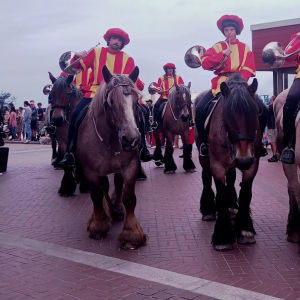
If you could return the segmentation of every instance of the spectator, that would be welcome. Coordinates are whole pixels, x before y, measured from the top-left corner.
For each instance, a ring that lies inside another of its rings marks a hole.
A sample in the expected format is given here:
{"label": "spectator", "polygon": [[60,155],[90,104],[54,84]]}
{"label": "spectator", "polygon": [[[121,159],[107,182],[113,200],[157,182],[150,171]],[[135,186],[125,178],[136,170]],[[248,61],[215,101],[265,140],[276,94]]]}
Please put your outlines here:
{"label": "spectator", "polygon": [[271,148],[273,155],[269,160],[268,158],[268,162],[276,162],[278,161],[277,154],[277,150],[275,140],[276,135],[275,122],[275,118],[273,108],[273,103],[275,99],[275,95],[270,98],[269,105],[268,115],[267,122],[267,129],[266,131],[268,143],[271,145]]}
{"label": "spectator", "polygon": [[40,130],[44,127],[44,109],[42,107],[42,103],[37,103],[38,108],[37,111],[37,120],[38,124],[37,129],[38,133],[38,137],[39,139],[39,134]]}
{"label": "spectator", "polygon": [[[17,116],[16,118],[17,122],[16,133],[18,138],[16,139],[19,140],[20,142],[23,131],[24,124],[23,121],[23,108],[21,107],[20,106],[17,112]],[[24,139],[25,139],[24,135],[23,138]]]}
{"label": "spectator", "polygon": [[12,140],[16,140],[17,136],[16,138],[16,130],[17,124],[16,115],[17,117],[16,111],[14,106],[11,106],[10,109],[11,109],[10,114],[10,121],[9,119],[10,126],[9,126],[12,133]]}
{"label": "spectator", "polygon": [[28,101],[24,101],[24,106],[25,108],[23,116],[23,120],[26,134],[26,139],[24,143],[29,143],[31,140],[32,135],[31,128],[31,120],[32,112],[30,108],[30,105]]}
{"label": "spectator", "polygon": [[38,111],[36,107],[35,108],[35,103],[32,99],[30,102],[30,107],[32,111],[31,120],[31,126],[32,136],[31,140],[33,141],[37,141],[37,119]]}

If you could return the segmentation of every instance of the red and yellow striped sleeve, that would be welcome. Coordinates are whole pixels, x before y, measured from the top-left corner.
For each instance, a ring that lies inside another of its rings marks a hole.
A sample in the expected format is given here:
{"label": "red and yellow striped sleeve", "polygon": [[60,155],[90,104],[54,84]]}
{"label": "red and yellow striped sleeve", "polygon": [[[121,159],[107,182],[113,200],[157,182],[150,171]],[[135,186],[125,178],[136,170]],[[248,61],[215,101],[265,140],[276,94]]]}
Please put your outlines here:
{"label": "red and yellow striped sleeve", "polygon": [[213,47],[208,49],[200,59],[201,61],[202,66],[204,70],[209,70],[215,68],[224,58],[222,51],[226,49],[226,44],[224,43],[218,43],[213,46]]}
{"label": "red and yellow striped sleeve", "polygon": [[[287,56],[288,55],[292,53],[300,48],[300,37],[294,41],[288,48],[286,52]],[[299,64],[300,62],[300,52],[285,60],[289,62],[298,61]],[[292,35],[290,39],[290,42],[295,38],[298,36],[300,36],[300,32],[297,33]]]}
{"label": "red and yellow striped sleeve", "polygon": [[183,86],[184,82],[181,76],[177,75],[176,76],[176,83],[178,84],[182,84]]}

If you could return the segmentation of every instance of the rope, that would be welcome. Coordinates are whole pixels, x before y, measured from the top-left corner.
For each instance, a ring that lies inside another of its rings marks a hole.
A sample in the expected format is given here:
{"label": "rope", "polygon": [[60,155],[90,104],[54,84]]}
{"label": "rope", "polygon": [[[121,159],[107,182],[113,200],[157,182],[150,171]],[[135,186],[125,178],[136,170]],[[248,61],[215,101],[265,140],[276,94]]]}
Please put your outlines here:
{"label": "rope", "polygon": [[172,108],[171,103],[170,105],[170,101],[168,101],[171,111],[172,114],[174,119],[176,120],[174,121],[178,121],[179,119],[180,118],[177,119],[174,114]]}
{"label": "rope", "polygon": [[100,135],[97,129],[94,117],[93,118],[92,117],[93,121],[96,133],[101,142],[103,142],[103,139]]}

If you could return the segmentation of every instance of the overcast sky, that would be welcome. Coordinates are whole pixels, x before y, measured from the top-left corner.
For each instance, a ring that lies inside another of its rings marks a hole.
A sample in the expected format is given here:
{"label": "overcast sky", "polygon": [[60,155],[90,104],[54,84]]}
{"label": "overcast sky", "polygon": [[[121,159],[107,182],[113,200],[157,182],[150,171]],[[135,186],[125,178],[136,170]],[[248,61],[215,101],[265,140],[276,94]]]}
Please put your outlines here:
{"label": "overcast sky", "polygon": [[[140,69],[140,79],[145,82],[144,94],[148,94],[147,89],[149,84],[163,74],[162,66],[168,62],[173,62],[177,67],[177,72],[186,83],[192,82],[191,92],[198,92],[210,88],[210,83],[213,73],[202,69],[189,69],[184,62],[184,55],[188,48],[194,45],[202,45],[207,49],[217,42],[225,38],[216,26],[216,22],[223,14],[236,14],[244,20],[244,29],[238,40],[247,43],[252,49],[250,25],[289,19],[299,18],[300,4],[299,0],[249,0],[245,1],[228,0],[224,1],[216,0],[149,0],[105,0],[53,0],[49,1],[39,0],[13,0],[7,1],[1,0],[0,17],[1,22],[0,31],[1,48],[0,63],[0,90],[8,92],[17,97],[17,104],[22,105],[24,100],[34,100],[46,106],[47,98],[42,92],[44,86],[51,83],[47,72],[51,71],[53,75],[57,77],[61,71],[58,64],[59,57],[66,51],[77,51],[88,50],[99,42],[102,46],[106,46],[103,36],[107,29],[114,27],[122,28],[129,34],[131,41],[123,50],[134,58],[136,64]],[[272,94],[272,72],[256,72],[259,84],[258,94]]]}

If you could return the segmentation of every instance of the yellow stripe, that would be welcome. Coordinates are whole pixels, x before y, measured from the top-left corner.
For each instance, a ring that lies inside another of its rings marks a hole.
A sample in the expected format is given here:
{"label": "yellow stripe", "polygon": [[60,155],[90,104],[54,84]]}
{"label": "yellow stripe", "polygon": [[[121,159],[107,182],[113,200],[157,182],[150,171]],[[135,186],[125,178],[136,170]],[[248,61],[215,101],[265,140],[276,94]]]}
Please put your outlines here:
{"label": "yellow stripe", "polygon": [[115,55],[108,52],[107,55],[106,61],[106,65],[108,69],[112,74],[114,73],[115,57],[116,57]]}
{"label": "yellow stripe", "polygon": [[[245,69],[247,68],[244,68],[245,63],[247,56],[247,55],[250,50],[248,46],[249,45],[246,45],[244,53],[243,60],[241,66],[241,68]],[[252,72],[250,73],[253,73],[253,69]]]}
{"label": "yellow stripe", "polygon": [[213,47],[217,53],[224,51],[222,50],[222,46],[221,43],[216,43],[218,44],[213,45]]}
{"label": "yellow stripe", "polygon": [[[173,79],[172,78],[168,78],[168,84],[170,85],[168,85],[170,88],[173,82]],[[169,91],[170,94],[174,88],[174,85]],[[174,76],[176,76],[174,80],[176,81],[177,84],[178,82],[178,81],[176,77],[178,76],[176,75]]]}
{"label": "yellow stripe", "polygon": [[240,61],[238,45],[236,44],[232,44],[234,45],[230,45],[230,50],[232,51],[230,55],[231,67],[230,71],[236,71],[239,67]]}
{"label": "yellow stripe", "polygon": [[122,69],[121,74],[128,75],[130,74],[124,74],[124,70],[126,65],[129,58],[129,55],[128,54],[124,52],[123,55]]}
{"label": "yellow stripe", "polygon": [[97,85],[98,84],[97,80],[99,67],[99,60],[102,48],[95,48],[95,58],[93,63],[94,71],[94,78],[93,85]]}
{"label": "yellow stripe", "polygon": [[254,70],[253,72],[253,70],[249,68],[244,66],[242,69],[242,70],[246,70],[250,72],[251,74],[255,75],[256,74]]}
{"label": "yellow stripe", "polygon": [[79,90],[81,83],[82,85],[82,72],[80,72],[80,73],[76,75],[76,86]]}
{"label": "yellow stripe", "polygon": [[218,79],[217,86],[216,90],[212,90],[212,93],[215,97],[220,91],[220,87],[221,83],[226,81],[227,79],[227,77],[226,76],[222,76]]}

